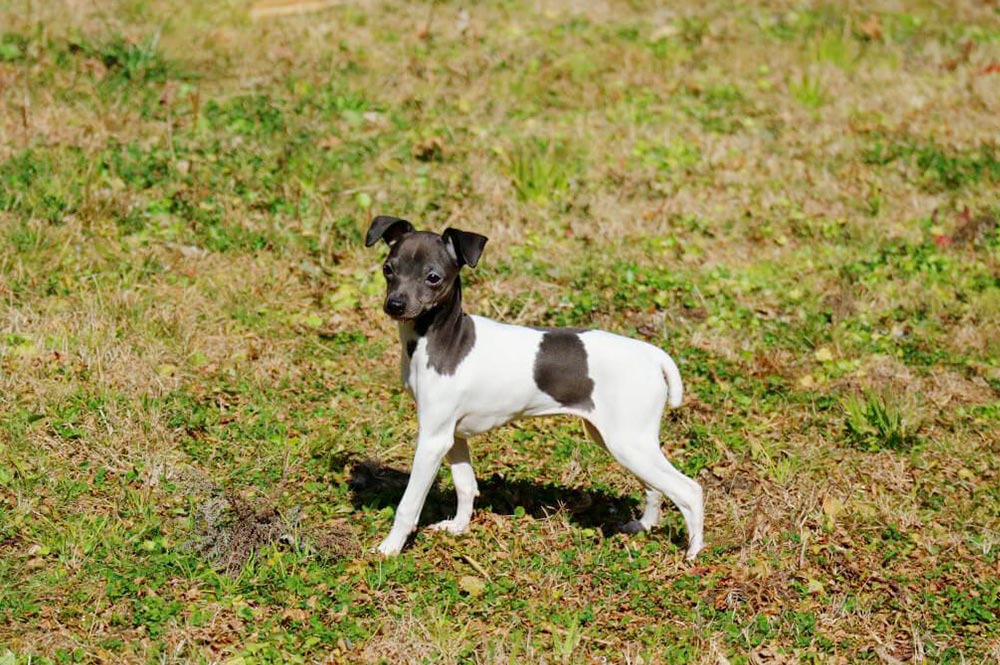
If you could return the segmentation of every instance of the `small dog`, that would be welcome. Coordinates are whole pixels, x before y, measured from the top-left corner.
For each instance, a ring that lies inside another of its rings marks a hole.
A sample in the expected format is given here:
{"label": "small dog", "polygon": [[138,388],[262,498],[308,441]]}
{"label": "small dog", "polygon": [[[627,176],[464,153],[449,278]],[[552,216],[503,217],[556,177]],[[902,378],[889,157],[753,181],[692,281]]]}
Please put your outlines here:
{"label": "small dog", "polygon": [[480,234],[448,228],[441,234],[415,231],[409,221],[382,215],[372,221],[364,243],[369,247],[383,239],[390,248],[382,269],[388,285],[383,310],[399,323],[402,380],[417,406],[418,435],[412,471],[389,535],[377,548],[383,555],[398,555],[416,526],[424,503],[443,460],[448,458],[457,495],[456,517],[432,526],[456,534],[467,532],[478,490],[466,439],[521,417],[566,414],[582,417],[589,435],[647,486],[643,517],[623,526],[629,532],[651,529],[659,523],[662,495],[669,497],[682,512],[688,531],[687,559],[693,559],[703,546],[703,491],[697,482],[681,473],[662,455],[658,434],[666,401],[674,408],[681,403],[683,387],[678,367],[668,354],[649,344],[598,330],[540,329],[506,324],[462,312],[460,269],[465,265],[476,266],[488,239]]}

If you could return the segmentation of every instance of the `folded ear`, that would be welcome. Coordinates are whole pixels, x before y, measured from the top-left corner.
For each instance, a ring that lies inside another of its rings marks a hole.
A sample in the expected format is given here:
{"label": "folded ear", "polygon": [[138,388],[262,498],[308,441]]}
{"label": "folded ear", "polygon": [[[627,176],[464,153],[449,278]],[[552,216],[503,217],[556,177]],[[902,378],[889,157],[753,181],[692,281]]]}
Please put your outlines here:
{"label": "folded ear", "polygon": [[443,239],[453,252],[460,266],[465,265],[476,266],[488,239],[484,235],[448,228],[442,234]]}
{"label": "folded ear", "polygon": [[365,242],[365,247],[370,247],[376,243],[379,239],[384,239],[387,244],[391,247],[403,236],[413,231],[413,226],[407,221],[396,217],[380,215],[374,218],[367,232]]}

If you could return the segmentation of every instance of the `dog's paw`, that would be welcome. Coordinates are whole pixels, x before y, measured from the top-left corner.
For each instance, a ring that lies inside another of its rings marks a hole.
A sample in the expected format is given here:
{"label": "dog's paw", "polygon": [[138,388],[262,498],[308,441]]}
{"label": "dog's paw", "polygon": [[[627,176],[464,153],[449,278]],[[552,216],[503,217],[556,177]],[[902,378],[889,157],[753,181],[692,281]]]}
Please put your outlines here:
{"label": "dog's paw", "polygon": [[619,526],[620,532],[628,534],[634,534],[647,531],[651,529],[640,520],[632,520]]}
{"label": "dog's paw", "polygon": [[393,538],[387,538],[377,547],[377,551],[384,556],[390,557],[400,554],[403,544],[395,542]]}
{"label": "dog's paw", "polygon": [[690,542],[686,555],[686,559],[689,561],[694,561],[700,551],[703,549],[704,545],[700,538],[696,541]]}
{"label": "dog's paw", "polygon": [[432,525],[429,528],[436,531],[445,531],[454,535],[461,535],[467,533],[469,530],[469,521],[467,520],[450,519],[439,522]]}

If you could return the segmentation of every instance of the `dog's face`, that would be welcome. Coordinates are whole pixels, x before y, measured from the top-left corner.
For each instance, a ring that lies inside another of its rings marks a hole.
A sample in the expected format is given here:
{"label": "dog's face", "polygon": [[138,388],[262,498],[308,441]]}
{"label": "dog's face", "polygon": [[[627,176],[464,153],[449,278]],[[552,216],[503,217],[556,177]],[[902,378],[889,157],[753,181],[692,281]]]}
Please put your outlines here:
{"label": "dog's face", "polygon": [[447,301],[454,289],[459,277],[460,267],[456,259],[449,254],[440,235],[428,232],[412,232],[393,244],[383,266],[383,273],[386,279],[387,291],[383,310],[396,320],[411,320]]}
{"label": "dog's face", "polygon": [[400,321],[412,320],[448,301],[458,287],[460,268],[466,264],[475,266],[488,239],[480,235],[448,228],[443,234],[414,231],[410,222],[392,217],[379,216],[373,221],[366,237],[366,246],[371,246],[381,238],[389,245],[390,251],[383,265],[387,288],[383,310],[393,318]]}

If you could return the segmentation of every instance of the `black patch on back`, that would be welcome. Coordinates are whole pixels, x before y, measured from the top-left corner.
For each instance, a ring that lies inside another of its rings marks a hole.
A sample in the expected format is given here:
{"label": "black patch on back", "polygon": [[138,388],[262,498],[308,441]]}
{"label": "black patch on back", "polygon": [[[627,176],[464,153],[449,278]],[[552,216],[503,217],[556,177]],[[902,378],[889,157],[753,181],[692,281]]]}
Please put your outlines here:
{"label": "black patch on back", "polygon": [[534,379],[537,386],[564,406],[590,410],[594,408],[592,397],[594,383],[588,374],[587,352],[577,332],[565,330],[550,330],[543,335],[534,363]]}

